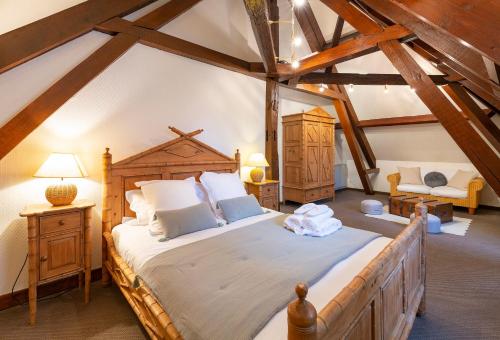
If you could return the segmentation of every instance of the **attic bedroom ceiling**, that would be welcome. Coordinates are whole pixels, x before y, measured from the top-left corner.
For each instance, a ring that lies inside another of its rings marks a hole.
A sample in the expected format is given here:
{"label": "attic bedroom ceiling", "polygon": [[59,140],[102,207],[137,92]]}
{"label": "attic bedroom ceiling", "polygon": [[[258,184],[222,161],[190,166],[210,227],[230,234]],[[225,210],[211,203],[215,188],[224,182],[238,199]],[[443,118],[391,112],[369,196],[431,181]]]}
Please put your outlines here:
{"label": "attic bedroom ceiling", "polygon": [[[261,79],[268,78],[290,88],[302,87],[301,91],[315,93],[334,102],[359,174],[368,193],[372,191],[368,174],[376,173],[376,161],[346,90],[332,82],[322,94],[319,86],[297,85],[297,72],[287,64],[276,64],[269,48],[279,38],[279,55],[287,54],[290,33],[281,24],[279,31],[272,31],[267,23],[269,7],[278,7],[280,17],[289,18],[292,14],[288,0],[244,0],[240,1],[188,0],[157,1],[143,0],[108,1],[88,0],[73,7],[0,36],[0,72],[5,72],[77,37],[94,30],[111,35],[107,42],[19,112],[0,128],[0,137],[3,141],[0,157],[5,155],[40,124],[89,82],[137,43]],[[446,81],[455,82],[463,91],[459,93],[449,88],[457,96],[472,95],[495,114],[500,106],[498,76],[491,71],[499,61],[499,39],[495,32],[494,17],[491,25],[480,24],[481,19],[499,11],[500,3],[477,3],[472,6],[459,7],[460,0],[440,1],[440,11],[433,11],[437,3],[430,1],[415,2],[409,1],[358,0],[350,2],[343,0],[312,0],[294,12],[300,28],[298,32],[306,43],[298,50],[300,75],[313,71],[344,72],[350,68],[352,73],[401,73],[403,80],[414,88],[422,107],[427,106],[496,192],[500,192],[498,153],[472,127],[467,118],[481,131],[487,131],[495,141],[500,139],[498,130],[472,100],[461,101],[469,109],[462,112],[433,83],[427,74],[446,75]],[[437,12],[469,18],[467,27],[457,22],[449,24]],[[192,19],[203,25],[203,30],[191,30]],[[376,56],[378,60],[373,64],[365,62]],[[190,11],[189,21],[181,15]],[[1,28],[9,30],[9,21]],[[378,61],[385,55],[385,62]],[[338,13],[345,21],[339,21]]]}

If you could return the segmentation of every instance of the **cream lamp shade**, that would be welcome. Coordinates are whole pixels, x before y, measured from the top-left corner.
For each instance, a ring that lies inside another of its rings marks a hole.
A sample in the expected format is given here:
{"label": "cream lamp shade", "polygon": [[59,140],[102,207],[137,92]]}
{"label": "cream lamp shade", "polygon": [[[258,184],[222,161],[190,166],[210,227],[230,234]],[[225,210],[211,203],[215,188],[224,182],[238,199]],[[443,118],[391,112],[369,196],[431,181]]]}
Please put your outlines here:
{"label": "cream lamp shade", "polygon": [[264,172],[261,167],[268,167],[269,165],[265,157],[262,153],[255,153],[251,154],[248,160],[246,166],[250,166],[255,168],[251,170],[250,175],[252,181],[257,183],[262,182],[264,176]]}
{"label": "cream lamp shade", "polygon": [[[62,181],[65,178],[79,178],[88,176],[86,170],[76,155],[68,153],[52,153],[34,175],[34,177],[49,178],[61,178]],[[52,185],[46,188],[45,195],[47,199],[53,206],[68,205],[73,201],[77,194],[77,188],[75,184],[62,182]]]}

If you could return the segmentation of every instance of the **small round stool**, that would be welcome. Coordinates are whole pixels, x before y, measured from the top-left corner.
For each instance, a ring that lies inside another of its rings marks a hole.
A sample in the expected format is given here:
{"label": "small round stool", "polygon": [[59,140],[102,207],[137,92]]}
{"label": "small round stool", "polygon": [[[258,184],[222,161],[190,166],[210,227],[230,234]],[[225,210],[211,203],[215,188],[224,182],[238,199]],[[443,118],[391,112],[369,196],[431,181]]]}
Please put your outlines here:
{"label": "small round stool", "polygon": [[373,200],[369,199],[370,200],[363,200],[361,203],[361,212],[366,214],[375,215],[382,215],[384,211],[383,210],[383,203],[377,200]]}
{"label": "small round stool", "polygon": [[[436,216],[431,214],[427,214],[428,225],[428,229],[427,232],[430,233],[441,233],[441,220]],[[412,222],[415,218],[415,213],[411,214],[410,219]]]}

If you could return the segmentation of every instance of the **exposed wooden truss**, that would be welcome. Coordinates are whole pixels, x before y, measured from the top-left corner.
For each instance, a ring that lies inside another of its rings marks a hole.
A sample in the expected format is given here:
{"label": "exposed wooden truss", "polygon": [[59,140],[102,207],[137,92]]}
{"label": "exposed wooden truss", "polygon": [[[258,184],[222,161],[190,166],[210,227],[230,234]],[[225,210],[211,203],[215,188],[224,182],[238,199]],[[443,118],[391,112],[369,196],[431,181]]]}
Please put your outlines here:
{"label": "exposed wooden truss", "polygon": [[93,30],[95,25],[114,17],[126,15],[155,1],[153,0],[110,0],[106,1],[96,0],[89,0],[30,24],[6,33],[0,36],[0,73],[8,70],[16,66],[40,55],[73,39]]}
{"label": "exposed wooden truss", "polygon": [[[299,78],[298,83],[311,84],[341,84],[345,85],[349,84],[358,85],[408,85],[404,78],[399,74],[368,74],[346,73],[326,73],[314,72],[302,76]],[[450,81],[446,79],[446,76],[438,75],[430,75],[431,80],[437,85],[444,85],[450,83]]]}
{"label": "exposed wooden truss", "polygon": [[[499,41],[495,25],[484,24],[488,17],[493,23],[500,5],[480,2],[471,6],[461,6],[459,0],[444,0],[440,3],[430,0],[320,0],[340,15],[331,41],[326,43],[308,2],[303,9],[296,8],[295,14],[312,51],[317,53],[302,60],[299,68],[295,71],[288,65],[276,63],[276,58],[279,54],[279,33],[277,24],[270,25],[268,20],[279,21],[278,0],[243,0],[249,16],[263,62],[245,61],[157,31],[162,26],[188,10],[202,0],[172,0],[133,22],[119,18],[149,4],[155,0],[89,0],[81,4],[0,36],[0,73],[16,66],[94,29],[113,35],[112,39],[68,73],[0,128],[0,159],[83,87],[136,43],[142,44],[233,71],[266,80],[267,84],[266,96],[271,104],[276,97],[278,85],[286,86],[332,99],[336,107],[347,138],[363,183],[367,192],[372,191],[367,174],[375,172],[375,158],[361,127],[434,122],[437,118],[498,194],[500,190],[499,178],[500,162],[496,155],[470,125],[474,125],[498,152],[500,146],[498,129],[468,95],[471,94],[491,109],[490,114],[496,114],[500,108],[500,85],[489,78],[482,55],[499,64]],[[371,122],[359,121],[344,87],[336,84],[385,85],[411,85],[433,114],[415,118],[398,117],[399,121]],[[402,75],[376,75],[338,74],[334,64],[382,49]],[[427,76],[400,44],[404,43],[436,66],[445,76]],[[273,131],[275,124],[276,104],[266,106],[266,124]],[[444,88],[463,111],[459,113],[435,85],[449,84]],[[359,31],[345,36],[341,35],[344,19]],[[269,143],[276,151],[269,154],[268,158],[277,165],[277,145]],[[329,88],[321,91],[313,84],[329,84]],[[282,80],[292,79],[287,84],[276,84],[275,78]],[[370,169],[365,166],[361,154],[364,155]],[[451,22],[445,18],[451,16],[457,20]],[[325,72],[310,73],[325,68]]]}

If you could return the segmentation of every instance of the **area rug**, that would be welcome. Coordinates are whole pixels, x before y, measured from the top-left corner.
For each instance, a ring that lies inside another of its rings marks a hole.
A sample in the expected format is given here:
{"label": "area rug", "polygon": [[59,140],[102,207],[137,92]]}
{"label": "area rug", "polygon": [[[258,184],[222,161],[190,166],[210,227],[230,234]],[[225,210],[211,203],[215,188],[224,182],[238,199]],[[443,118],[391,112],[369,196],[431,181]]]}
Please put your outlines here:
{"label": "area rug", "polygon": [[[441,231],[444,233],[456,235],[461,236],[465,236],[467,231],[469,228],[472,221],[471,219],[454,216],[453,221],[441,224]],[[365,214],[365,216],[375,218],[381,219],[402,224],[407,225],[410,223],[410,219],[408,218],[388,213],[388,206],[384,206],[384,213],[381,215],[375,215]]]}

